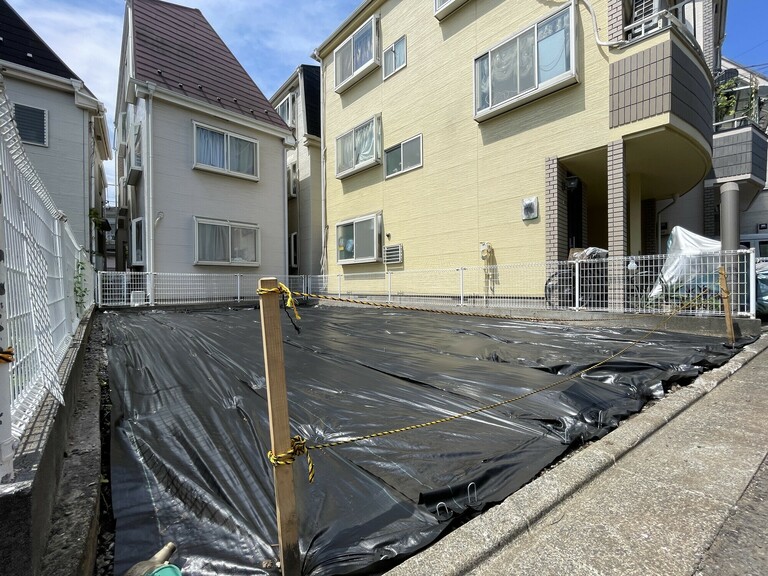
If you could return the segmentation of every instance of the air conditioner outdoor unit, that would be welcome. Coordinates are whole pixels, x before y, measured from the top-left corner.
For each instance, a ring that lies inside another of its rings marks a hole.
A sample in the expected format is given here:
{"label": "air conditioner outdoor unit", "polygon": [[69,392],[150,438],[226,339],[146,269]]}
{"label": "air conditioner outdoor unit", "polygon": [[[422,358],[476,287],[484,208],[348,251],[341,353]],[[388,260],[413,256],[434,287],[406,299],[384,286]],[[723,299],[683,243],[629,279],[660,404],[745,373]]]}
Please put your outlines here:
{"label": "air conditioner outdoor unit", "polygon": [[397,244],[395,245],[384,246],[384,260],[385,264],[399,264],[403,262],[403,244]]}

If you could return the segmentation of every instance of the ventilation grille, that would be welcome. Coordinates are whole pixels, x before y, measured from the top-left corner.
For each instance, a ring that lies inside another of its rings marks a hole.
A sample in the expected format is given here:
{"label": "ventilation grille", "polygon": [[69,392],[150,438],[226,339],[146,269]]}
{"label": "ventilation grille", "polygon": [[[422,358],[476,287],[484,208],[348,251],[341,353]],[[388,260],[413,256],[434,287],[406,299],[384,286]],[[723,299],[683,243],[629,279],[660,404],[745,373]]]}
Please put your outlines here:
{"label": "ventilation grille", "polygon": [[403,244],[397,244],[395,245],[384,246],[384,262],[387,264],[399,264],[403,262]]}

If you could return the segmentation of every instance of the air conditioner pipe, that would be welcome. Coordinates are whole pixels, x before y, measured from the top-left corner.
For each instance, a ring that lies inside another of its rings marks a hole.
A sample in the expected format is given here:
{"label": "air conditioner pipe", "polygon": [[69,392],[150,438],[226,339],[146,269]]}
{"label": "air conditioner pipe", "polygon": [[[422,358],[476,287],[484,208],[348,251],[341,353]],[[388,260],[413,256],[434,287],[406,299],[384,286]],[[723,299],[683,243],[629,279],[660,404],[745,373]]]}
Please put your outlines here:
{"label": "air conditioner pipe", "polygon": [[147,560],[139,562],[133,566],[126,572],[124,576],[181,576],[181,572],[178,567],[167,562],[177,548],[173,542],[169,542],[153,556]]}

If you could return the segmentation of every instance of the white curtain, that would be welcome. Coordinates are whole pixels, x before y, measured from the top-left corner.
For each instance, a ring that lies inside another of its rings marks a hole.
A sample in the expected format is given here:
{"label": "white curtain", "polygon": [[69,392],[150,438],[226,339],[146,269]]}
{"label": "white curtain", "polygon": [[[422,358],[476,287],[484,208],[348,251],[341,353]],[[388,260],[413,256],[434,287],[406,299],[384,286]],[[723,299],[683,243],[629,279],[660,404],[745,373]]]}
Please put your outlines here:
{"label": "white curtain", "polygon": [[369,160],[373,159],[374,155],[374,121],[372,120],[366,124],[355,129],[355,143],[354,141],[356,155],[355,162],[355,166]]}
{"label": "white curtain", "polygon": [[230,157],[230,170],[244,174],[255,175],[255,143],[231,136],[229,137]]}
{"label": "white curtain", "polygon": [[203,223],[198,223],[198,260],[210,262],[229,262],[229,226]]}
{"label": "white curtain", "polygon": [[225,165],[224,142],[225,138],[224,134],[205,129],[201,127],[197,127],[196,160],[199,163],[224,169]]}

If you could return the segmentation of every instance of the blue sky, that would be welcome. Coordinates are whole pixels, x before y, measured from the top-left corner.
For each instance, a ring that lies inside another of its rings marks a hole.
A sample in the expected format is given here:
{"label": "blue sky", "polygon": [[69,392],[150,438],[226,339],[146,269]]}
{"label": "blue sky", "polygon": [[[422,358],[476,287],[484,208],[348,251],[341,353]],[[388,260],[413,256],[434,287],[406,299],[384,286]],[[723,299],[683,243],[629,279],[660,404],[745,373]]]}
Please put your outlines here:
{"label": "blue sky", "polygon": [[[300,63],[313,63],[309,55],[360,5],[361,0],[173,0],[179,4],[199,8],[269,99]],[[84,82],[107,107],[110,124],[113,116],[125,0],[9,0],[13,7]],[[768,19],[768,0],[729,0],[724,55],[743,65],[751,66],[768,76],[768,35],[765,30]],[[114,170],[108,166],[108,176]]]}

